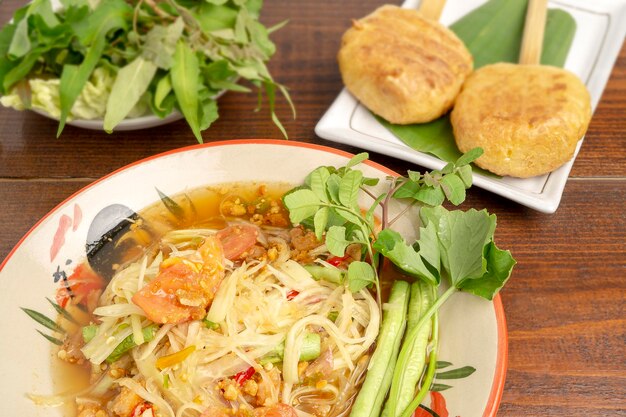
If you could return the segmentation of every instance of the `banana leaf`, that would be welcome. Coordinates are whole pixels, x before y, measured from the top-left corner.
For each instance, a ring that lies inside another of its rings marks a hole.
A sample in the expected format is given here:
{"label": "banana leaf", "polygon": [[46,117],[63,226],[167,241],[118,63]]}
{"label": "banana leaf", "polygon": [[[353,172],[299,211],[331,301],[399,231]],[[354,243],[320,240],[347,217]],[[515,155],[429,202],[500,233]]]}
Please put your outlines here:
{"label": "banana leaf", "polygon": [[[517,63],[520,51],[528,0],[491,0],[451,25],[450,29],[464,42],[474,58],[474,69],[498,62]],[[456,146],[448,114],[438,119],[424,124],[398,125],[392,124],[377,116],[378,121],[408,146],[418,151],[428,153],[446,162],[453,162],[462,155]],[[564,10],[552,9],[548,11],[541,61],[542,64],[560,67],[564,65],[576,31],[576,23],[572,16]],[[477,172],[486,173],[486,171],[474,168]]]}

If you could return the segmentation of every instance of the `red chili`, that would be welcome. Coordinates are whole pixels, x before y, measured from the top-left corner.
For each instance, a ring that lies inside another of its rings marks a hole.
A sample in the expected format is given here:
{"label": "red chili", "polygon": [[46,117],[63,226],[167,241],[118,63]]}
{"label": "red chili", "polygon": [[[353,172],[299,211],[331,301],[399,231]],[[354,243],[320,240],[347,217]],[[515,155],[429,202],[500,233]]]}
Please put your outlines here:
{"label": "red chili", "polygon": [[328,258],[327,261],[330,264],[336,267],[337,267],[347,260],[349,256],[347,255],[346,255],[342,257],[335,256],[335,257]]}
{"label": "red chili", "polygon": [[299,296],[299,292],[295,290],[290,290],[286,295],[287,300],[291,300],[294,299],[298,294]]}
{"label": "red chili", "polygon": [[238,373],[232,378],[241,386],[247,381],[252,378],[256,371],[255,371],[254,367],[251,367],[246,370]]}
{"label": "red chili", "polygon": [[131,414],[131,417],[141,417],[146,410],[154,410],[152,404],[147,402],[142,402],[136,406]]}

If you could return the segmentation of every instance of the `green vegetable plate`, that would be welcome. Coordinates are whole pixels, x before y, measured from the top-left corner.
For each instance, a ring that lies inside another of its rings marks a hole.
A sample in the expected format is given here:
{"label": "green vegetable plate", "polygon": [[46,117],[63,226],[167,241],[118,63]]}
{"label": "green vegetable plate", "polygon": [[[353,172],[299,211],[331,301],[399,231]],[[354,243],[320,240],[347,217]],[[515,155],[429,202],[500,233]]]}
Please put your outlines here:
{"label": "green vegetable plate", "polygon": [[[160,200],[173,214],[178,205],[165,195],[175,195],[198,187],[237,182],[248,182],[300,186],[311,171],[321,166],[344,167],[353,155],[335,149],[309,144],[277,140],[234,140],[178,149],[137,162],[114,172],[93,183],[69,197],[59,195],[60,204],[33,226],[0,265],[0,281],[4,284],[0,296],[0,331],[6,339],[0,346],[0,369],[3,400],[0,404],[0,416],[40,417],[67,416],[60,393],[67,387],[55,353],[54,337],[50,335],[56,324],[46,317],[55,317],[60,307],[52,301],[56,292],[78,265],[88,257],[85,243],[93,240],[106,241],[115,237],[107,233],[118,223],[109,221],[111,229],[94,229],[93,224],[101,224],[104,207],[120,209],[117,214],[127,222],[135,219],[132,214]],[[434,380],[418,414],[428,409],[440,415],[471,417],[480,416],[492,417],[496,414],[504,386],[507,360],[507,334],[502,302],[497,294],[492,301],[464,292],[455,292],[439,310],[439,346]],[[407,207],[403,200],[392,199],[387,207],[390,218],[399,217],[393,226],[405,238],[414,240],[419,221],[415,206]],[[374,195],[383,193],[387,189],[389,177],[397,175],[380,165],[365,160],[352,168],[360,170],[365,177],[379,179],[377,186],[367,179],[369,189]],[[367,193],[351,194],[361,207],[369,207],[373,202]],[[147,342],[154,337],[155,328],[144,327],[144,337]],[[83,330],[83,338],[93,337],[96,330],[87,325]],[[127,346],[123,341],[120,350],[134,347],[131,339]],[[493,233],[492,219],[485,226]],[[183,350],[180,354],[193,355],[191,350]],[[382,310],[394,311],[388,304]],[[483,212],[471,211],[473,217]],[[175,416],[164,411],[163,416]],[[360,288],[369,284],[366,280]]]}
{"label": "green vegetable plate", "polygon": [[[552,0],[548,2],[549,9],[543,51],[542,64],[562,66],[580,77],[591,94],[592,109],[597,107],[626,34],[626,0]],[[317,124],[316,133],[325,139],[358,147],[406,160],[427,168],[438,169],[459,156],[447,115],[425,125],[392,125],[376,118],[344,88]],[[525,18],[527,0],[448,0],[440,21],[451,28],[464,42],[474,57],[475,67],[497,62],[517,62]],[[573,159],[549,174],[526,179],[499,177],[483,172],[475,172],[474,181],[476,186],[545,213],[552,213],[557,210],[568,177],[578,151],[583,143],[581,139]],[[420,0],[406,0],[403,7],[416,9]]]}
{"label": "green vegetable plate", "polygon": [[106,131],[143,129],[185,118],[198,141],[202,142],[201,132],[207,129],[218,117],[217,100],[226,90],[247,93],[253,90],[237,82],[244,79],[266,94],[270,117],[280,131],[286,134],[274,111],[275,94],[279,91],[290,101],[286,89],[273,80],[266,66],[276,49],[269,36],[284,24],[266,28],[258,20],[263,2],[257,0],[196,2],[168,2],[109,0],[103,1],[81,0],[35,0],[14,12],[13,19],[0,29],[0,104],[20,110],[29,109],[59,121],[58,137],[66,124],[91,129],[102,129]]}

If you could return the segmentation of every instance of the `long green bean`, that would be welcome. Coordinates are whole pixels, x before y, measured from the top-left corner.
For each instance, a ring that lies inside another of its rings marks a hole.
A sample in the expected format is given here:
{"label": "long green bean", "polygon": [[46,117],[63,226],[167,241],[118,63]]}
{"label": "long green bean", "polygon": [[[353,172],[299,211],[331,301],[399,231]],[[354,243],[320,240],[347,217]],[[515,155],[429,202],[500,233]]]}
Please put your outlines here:
{"label": "long green bean", "polygon": [[380,413],[383,402],[390,385],[404,330],[406,326],[406,318],[409,295],[409,284],[404,281],[395,281],[392,287],[388,303],[385,305],[381,330],[377,340],[377,346],[370,363],[366,378],[352,408],[351,417],[377,417]]}
{"label": "long green bean", "polygon": [[[422,324],[414,340],[405,340],[401,349],[405,349],[405,345],[410,344],[406,348],[410,349],[409,358],[406,367],[395,367],[389,397],[385,405],[382,417],[396,417],[410,402],[415,394],[417,385],[424,371],[427,354],[427,347],[432,326],[430,321]],[[407,334],[417,326],[421,318],[434,302],[436,287],[423,281],[416,281],[411,286],[411,291],[408,309]]]}

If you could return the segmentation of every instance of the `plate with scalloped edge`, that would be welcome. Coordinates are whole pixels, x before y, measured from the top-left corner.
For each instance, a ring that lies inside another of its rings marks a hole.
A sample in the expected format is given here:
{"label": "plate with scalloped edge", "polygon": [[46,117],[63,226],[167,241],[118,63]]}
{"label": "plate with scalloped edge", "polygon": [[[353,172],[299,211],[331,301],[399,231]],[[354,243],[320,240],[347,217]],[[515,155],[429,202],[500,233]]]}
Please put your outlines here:
{"label": "plate with scalloped edge", "polygon": [[[26,307],[54,318],[55,311],[46,298],[53,298],[59,284],[54,281],[63,271],[69,273],[85,256],[87,235],[93,220],[103,208],[112,204],[121,204],[137,212],[158,200],[157,188],[170,196],[196,188],[236,182],[300,184],[311,170],[322,165],[344,166],[351,156],[347,152],[311,144],[273,140],[235,140],[187,147],[151,157],[122,168],[93,183],[67,198],[40,220],[19,242],[0,266],[0,281],[4,284],[0,296],[0,331],[6,341],[0,345],[0,386],[4,399],[0,404],[0,416],[45,417],[72,415],[63,407],[43,407],[34,403],[28,395],[51,395],[62,389],[63,381],[55,380],[56,348],[37,332],[46,330],[28,317],[20,308]],[[507,333],[502,304],[499,295],[491,302],[468,294],[457,293],[443,307],[440,314],[440,360],[451,363],[447,370],[465,369],[471,371],[462,378],[441,380],[449,389],[431,394],[430,404],[455,416],[495,416],[504,386],[507,358]],[[358,167],[367,176],[383,179],[395,173],[381,165],[368,161]],[[415,228],[417,220],[405,219],[397,228],[409,237]],[[402,203],[398,202],[391,211],[403,210]]]}
{"label": "plate with scalloped edge", "polygon": [[[626,0],[599,0],[591,2],[584,0],[550,0],[547,7],[566,10],[576,20],[577,30],[564,67],[579,76],[591,94],[592,110],[596,109],[621,48],[626,32]],[[432,169],[440,169],[446,164],[434,156],[410,148],[379,123],[369,111],[362,105],[344,88],[317,124],[315,130],[316,134],[325,139],[385,154]],[[539,211],[551,214],[557,210],[572,166],[585,138],[579,141],[573,158],[555,171],[545,175],[524,179],[509,177],[496,178],[478,173],[474,173],[474,185]],[[472,10],[486,2],[486,0],[449,0],[446,4],[440,20],[445,25],[449,25]],[[420,0],[408,0],[402,5],[406,8],[417,8]]]}

